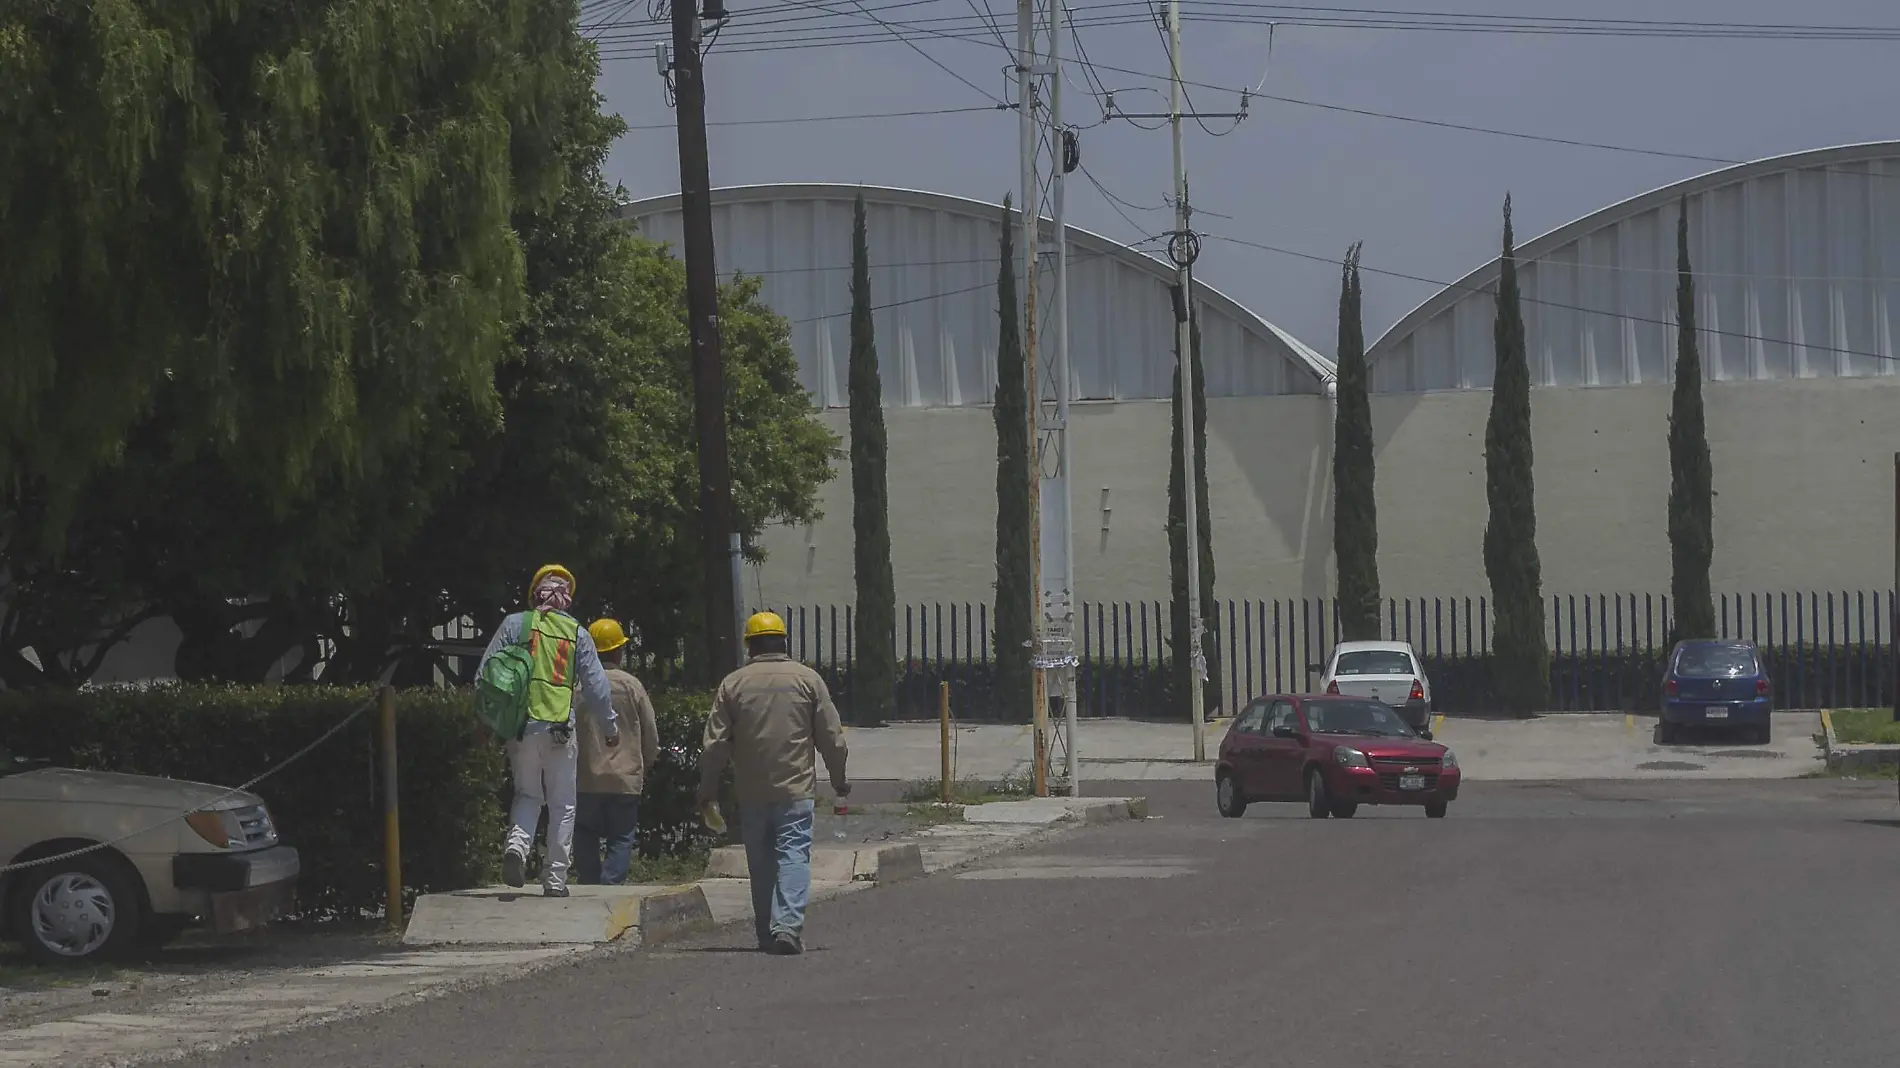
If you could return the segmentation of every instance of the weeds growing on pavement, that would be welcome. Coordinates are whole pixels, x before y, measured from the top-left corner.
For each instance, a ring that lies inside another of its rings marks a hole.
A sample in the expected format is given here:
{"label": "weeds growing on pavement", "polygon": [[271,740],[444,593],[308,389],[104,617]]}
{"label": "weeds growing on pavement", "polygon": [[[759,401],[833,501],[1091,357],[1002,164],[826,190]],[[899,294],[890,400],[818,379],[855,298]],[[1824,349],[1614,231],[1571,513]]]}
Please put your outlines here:
{"label": "weeds growing on pavement", "polygon": [[694,882],[704,877],[710,854],[703,851],[695,851],[683,856],[634,857],[626,883],[632,884],[676,884]]}
{"label": "weeds growing on pavement", "polygon": [[[1034,796],[1033,773],[1024,772],[1008,775],[998,780],[981,780],[973,778],[951,781],[948,801],[954,805],[973,805],[1030,798]],[[940,778],[928,778],[907,782],[902,790],[902,801],[913,803],[940,802],[944,800]],[[1048,782],[1049,793],[1053,796],[1067,794],[1066,780],[1051,776]]]}

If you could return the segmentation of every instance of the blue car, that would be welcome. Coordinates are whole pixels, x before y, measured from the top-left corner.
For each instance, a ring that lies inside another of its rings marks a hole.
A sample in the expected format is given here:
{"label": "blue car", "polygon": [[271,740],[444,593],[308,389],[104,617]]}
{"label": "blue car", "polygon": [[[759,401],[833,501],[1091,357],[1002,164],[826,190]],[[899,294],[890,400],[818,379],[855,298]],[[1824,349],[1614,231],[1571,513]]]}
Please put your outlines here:
{"label": "blue car", "polygon": [[1670,654],[1662,685],[1659,740],[1665,743],[1675,741],[1683,726],[1732,728],[1748,732],[1756,742],[1767,744],[1771,739],[1772,687],[1753,642],[1722,640],[1686,640],[1677,643]]}

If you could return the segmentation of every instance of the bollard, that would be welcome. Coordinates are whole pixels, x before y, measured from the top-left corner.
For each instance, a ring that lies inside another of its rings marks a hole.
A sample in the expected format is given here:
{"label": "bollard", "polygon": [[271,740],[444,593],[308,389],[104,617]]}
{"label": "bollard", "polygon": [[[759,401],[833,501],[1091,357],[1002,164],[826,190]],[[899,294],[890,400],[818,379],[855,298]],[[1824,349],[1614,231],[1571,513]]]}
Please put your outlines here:
{"label": "bollard", "polygon": [[940,789],[942,803],[950,803],[952,795],[951,786],[953,774],[951,758],[950,684],[947,680],[940,683],[940,745],[941,767]]}
{"label": "bollard", "polygon": [[385,686],[379,697],[381,736],[384,822],[385,828],[384,861],[386,880],[386,916],[392,927],[400,928],[403,924],[402,877],[401,868],[398,793],[396,709],[394,688]]}

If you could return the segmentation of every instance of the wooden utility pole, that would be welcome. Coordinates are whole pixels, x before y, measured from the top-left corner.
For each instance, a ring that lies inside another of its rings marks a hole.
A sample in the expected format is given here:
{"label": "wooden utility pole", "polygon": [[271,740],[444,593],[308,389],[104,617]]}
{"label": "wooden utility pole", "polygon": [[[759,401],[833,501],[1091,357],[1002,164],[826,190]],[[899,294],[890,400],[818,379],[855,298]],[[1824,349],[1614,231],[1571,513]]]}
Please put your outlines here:
{"label": "wooden utility pole", "polygon": [[[730,552],[733,523],[722,348],[719,329],[703,69],[700,13],[692,0],[671,0],[672,66],[681,185],[681,201],[698,462],[704,648],[709,680],[716,682],[738,666],[738,636]],[[724,19],[722,0],[707,0],[706,18]]]}

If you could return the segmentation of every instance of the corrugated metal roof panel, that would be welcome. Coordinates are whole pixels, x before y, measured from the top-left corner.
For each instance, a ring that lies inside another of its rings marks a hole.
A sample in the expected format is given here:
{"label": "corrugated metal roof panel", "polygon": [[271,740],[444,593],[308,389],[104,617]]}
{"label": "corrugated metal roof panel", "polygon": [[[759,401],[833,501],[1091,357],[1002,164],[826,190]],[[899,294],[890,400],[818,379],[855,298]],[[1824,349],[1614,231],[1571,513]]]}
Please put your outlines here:
{"label": "corrugated metal roof panel", "polygon": [[[762,276],[764,299],[792,322],[792,341],[800,362],[801,381],[824,407],[844,406],[849,330],[852,199],[864,192],[881,377],[887,404],[914,408],[990,404],[994,393],[998,325],[995,292],[1002,207],[915,190],[816,184],[733,187],[714,191],[714,227],[720,277],[739,272]],[[1167,398],[1171,391],[1174,339],[1168,265],[1095,234],[1070,226],[1069,326],[1072,397],[1081,401]],[[1329,360],[1204,283],[1195,283],[1209,395],[1318,394],[1334,370]],[[677,246],[681,236],[679,197],[675,194],[627,204],[621,212],[650,236]],[[1039,274],[1038,298],[1046,309],[1054,296],[1048,258]]]}

